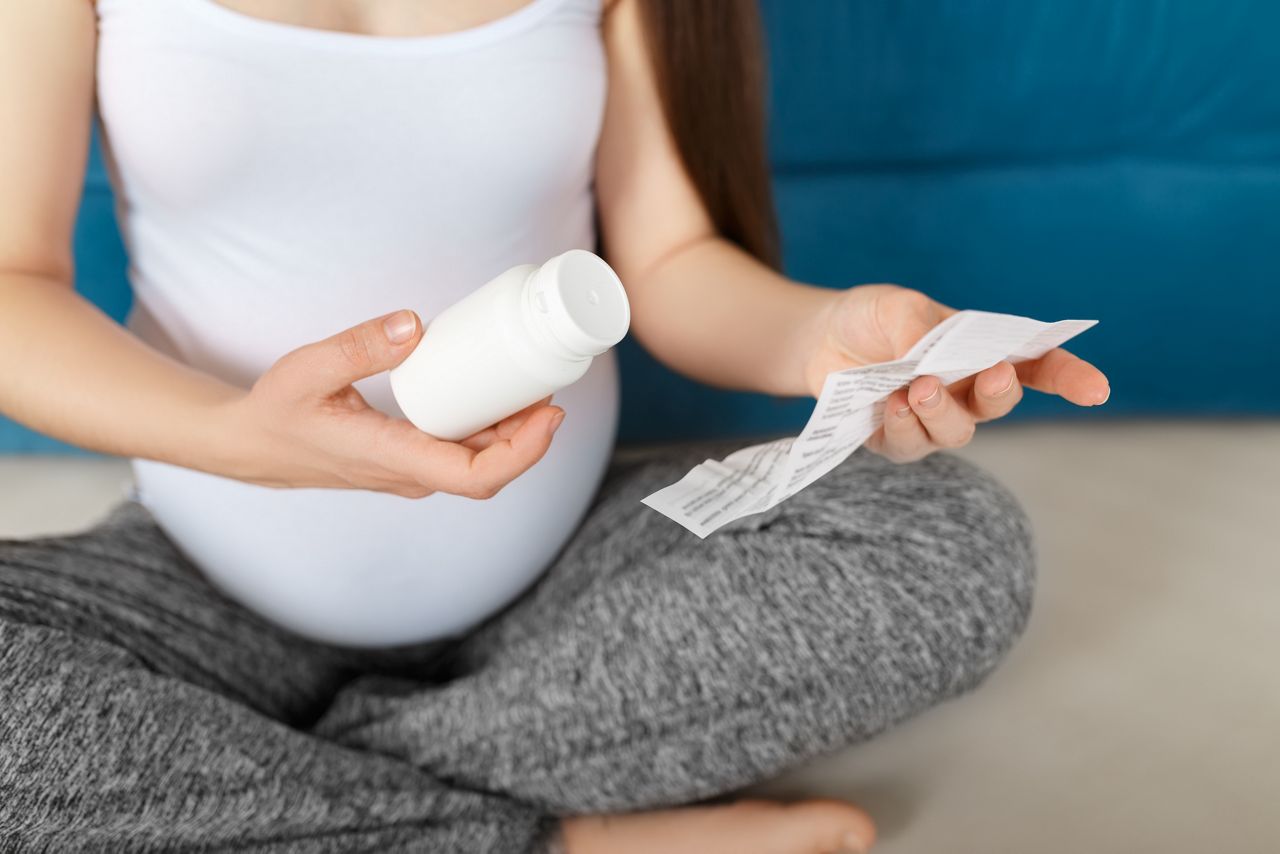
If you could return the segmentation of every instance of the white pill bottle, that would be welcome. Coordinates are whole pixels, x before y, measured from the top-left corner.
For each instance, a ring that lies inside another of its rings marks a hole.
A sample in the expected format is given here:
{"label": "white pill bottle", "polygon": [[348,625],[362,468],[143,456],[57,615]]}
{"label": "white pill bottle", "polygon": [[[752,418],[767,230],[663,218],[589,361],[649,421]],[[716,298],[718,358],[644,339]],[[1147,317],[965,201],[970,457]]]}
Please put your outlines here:
{"label": "white pill bottle", "polygon": [[625,336],[630,322],[629,302],[619,277],[604,260],[586,250],[570,250],[540,265],[520,265],[505,272],[430,319],[418,347],[389,374],[394,397],[407,418],[423,432],[448,441],[460,440],[575,382],[585,374],[594,357],[606,352]]}

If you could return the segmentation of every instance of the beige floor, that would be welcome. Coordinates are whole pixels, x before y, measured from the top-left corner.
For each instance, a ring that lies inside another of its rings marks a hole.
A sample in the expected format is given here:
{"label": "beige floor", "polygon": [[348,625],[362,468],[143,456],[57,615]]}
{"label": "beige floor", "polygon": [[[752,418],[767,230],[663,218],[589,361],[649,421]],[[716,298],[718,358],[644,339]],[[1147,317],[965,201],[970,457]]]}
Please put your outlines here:
{"label": "beige floor", "polygon": [[[1178,852],[1280,853],[1280,458],[1280,422],[993,427],[983,430],[967,454],[998,474],[1023,498],[1037,524],[1042,576],[1037,608],[1027,635],[1002,669],[979,692],[945,705],[867,744],[813,764],[761,788],[771,794],[844,796],[865,804],[882,826],[884,854],[1134,854]],[[0,535],[23,535],[84,525],[120,494],[128,474],[114,461],[0,458]]]}

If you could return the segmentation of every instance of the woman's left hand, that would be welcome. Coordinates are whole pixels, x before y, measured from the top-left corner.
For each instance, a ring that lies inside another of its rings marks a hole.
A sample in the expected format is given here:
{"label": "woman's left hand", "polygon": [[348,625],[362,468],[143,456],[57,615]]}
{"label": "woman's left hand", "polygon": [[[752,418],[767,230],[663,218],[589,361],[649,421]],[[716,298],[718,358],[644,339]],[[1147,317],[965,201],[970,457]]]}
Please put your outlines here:
{"label": "woman's left hand", "polygon": [[[896,462],[917,460],[939,449],[961,447],[971,440],[977,424],[1004,416],[1021,400],[1023,386],[1059,396],[1079,406],[1095,406],[1107,401],[1110,391],[1107,379],[1096,367],[1058,347],[1040,358],[1015,365],[1004,360],[971,377],[944,388],[936,377],[922,376],[887,398],[884,424],[866,443],[868,448]],[[818,318],[817,335],[805,344],[812,350],[805,360],[805,382],[813,396],[819,395],[828,372],[900,358],[931,328],[956,312],[917,291],[893,285],[864,285],[836,293]]]}

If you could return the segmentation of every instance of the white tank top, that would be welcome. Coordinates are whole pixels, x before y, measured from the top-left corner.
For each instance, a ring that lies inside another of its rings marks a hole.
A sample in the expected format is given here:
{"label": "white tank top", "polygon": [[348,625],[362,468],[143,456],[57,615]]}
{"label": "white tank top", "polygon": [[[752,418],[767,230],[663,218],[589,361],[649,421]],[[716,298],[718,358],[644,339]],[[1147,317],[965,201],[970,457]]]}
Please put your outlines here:
{"label": "white tank top", "polygon": [[[537,0],[496,21],[459,32],[426,37],[390,38],[308,29],[254,18],[206,0],[99,0],[98,98],[136,301],[127,325],[142,339],[188,364],[246,388],[283,353],[394,309],[413,307],[424,320],[517,263],[539,263],[570,248],[594,248],[592,165],[603,112],[606,72],[599,29],[600,0]],[[597,359],[584,379],[554,397],[568,414],[546,457],[490,501],[441,494],[417,500],[364,491],[264,488],[152,461],[134,460],[138,496],[181,549],[225,592],[286,627],[320,639],[358,646],[396,645],[458,633],[500,608],[541,574],[578,525],[599,482],[614,442],[618,403],[616,366],[611,354]],[[384,374],[356,384],[372,406],[399,416]]]}

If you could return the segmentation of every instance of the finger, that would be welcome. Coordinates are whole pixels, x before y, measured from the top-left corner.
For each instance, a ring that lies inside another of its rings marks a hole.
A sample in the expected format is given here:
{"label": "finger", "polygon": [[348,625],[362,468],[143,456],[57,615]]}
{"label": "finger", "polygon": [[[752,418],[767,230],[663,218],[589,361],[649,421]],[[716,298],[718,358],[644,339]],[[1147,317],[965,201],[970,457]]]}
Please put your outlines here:
{"label": "finger", "polygon": [[1109,382],[1104,374],[1090,363],[1058,347],[1038,359],[1021,362],[1016,367],[1018,375],[1024,385],[1042,392],[1058,395],[1072,403],[1083,406],[1096,406],[1106,402],[1110,394]]}
{"label": "finger", "polygon": [[531,413],[509,438],[499,438],[479,452],[458,443],[439,441],[418,432],[419,437],[430,444],[415,459],[417,480],[424,486],[458,495],[480,499],[492,497],[507,484],[535,464],[545,453],[562,417],[563,409],[548,406]]}
{"label": "finger", "polygon": [[936,448],[920,420],[909,404],[907,391],[902,389],[894,392],[886,401],[881,439],[873,449],[893,462],[909,462],[923,458]]}
{"label": "finger", "polygon": [[1005,360],[979,373],[969,388],[965,397],[969,411],[978,422],[989,421],[1004,416],[1015,407],[1022,397],[1022,389],[1017,377],[1017,373],[1012,364]]}
{"label": "finger", "polygon": [[976,425],[973,417],[964,406],[958,403],[936,377],[926,376],[915,379],[908,389],[908,398],[911,406],[923,425],[933,443],[941,447],[952,448],[963,446],[972,438]]}
{"label": "finger", "polygon": [[365,322],[321,341],[301,347],[284,356],[271,370],[280,384],[302,396],[328,397],[358,380],[393,368],[405,359],[420,340],[422,333],[421,324],[415,312],[404,310]]}
{"label": "finger", "polygon": [[554,434],[564,417],[564,409],[548,406],[540,409],[527,417],[510,438],[501,438],[478,453],[471,461],[464,485],[474,487],[475,491],[464,491],[459,494],[482,498],[491,497],[512,480],[530,468],[545,455]]}
{"label": "finger", "polygon": [[516,412],[499,422],[459,441],[459,443],[477,451],[482,450],[500,439],[507,439],[514,435],[527,418],[541,408],[549,404],[552,396],[548,396]]}

